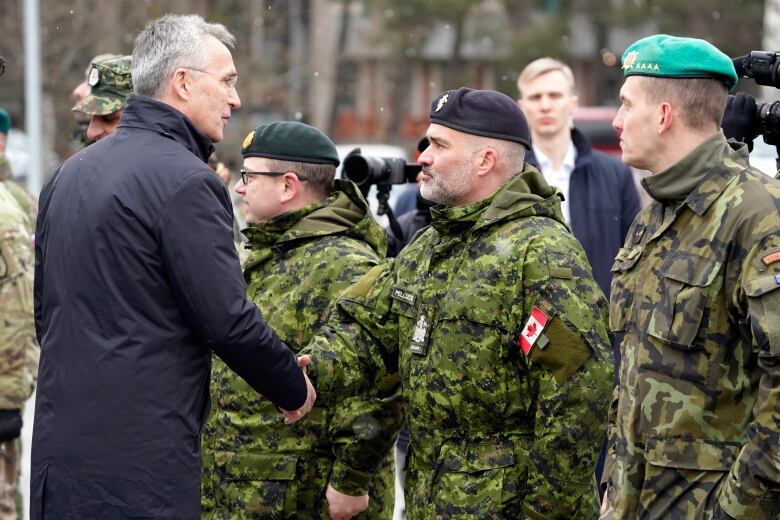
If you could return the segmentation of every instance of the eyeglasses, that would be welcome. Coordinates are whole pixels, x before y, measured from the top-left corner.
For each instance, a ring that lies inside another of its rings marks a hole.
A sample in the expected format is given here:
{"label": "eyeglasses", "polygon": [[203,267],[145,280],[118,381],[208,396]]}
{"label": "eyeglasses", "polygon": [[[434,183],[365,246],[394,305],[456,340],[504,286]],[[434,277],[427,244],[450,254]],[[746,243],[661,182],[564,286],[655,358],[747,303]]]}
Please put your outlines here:
{"label": "eyeglasses", "polygon": [[[237,82],[238,77],[237,74],[233,74],[220,78],[220,81],[229,89],[235,89]],[[219,75],[215,73],[200,69],[191,67],[181,67],[186,70],[198,72],[206,74],[213,76],[218,77]]]}
{"label": "eyeglasses", "polygon": [[294,173],[301,182],[305,182],[308,180],[305,176],[298,174],[294,172],[264,172],[248,171],[244,168],[242,168],[238,171],[240,171],[241,178],[244,185],[248,185],[250,175],[256,175],[274,177],[279,177],[284,175],[287,173]]}

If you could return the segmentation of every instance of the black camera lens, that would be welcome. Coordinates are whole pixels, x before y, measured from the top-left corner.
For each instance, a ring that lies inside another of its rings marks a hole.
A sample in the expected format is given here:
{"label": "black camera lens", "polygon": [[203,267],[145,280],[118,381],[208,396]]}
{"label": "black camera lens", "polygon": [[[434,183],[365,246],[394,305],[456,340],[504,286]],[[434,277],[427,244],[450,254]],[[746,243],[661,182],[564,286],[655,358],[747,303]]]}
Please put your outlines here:
{"label": "black camera lens", "polygon": [[355,149],[348,154],[343,163],[343,170],[344,176],[362,188],[373,185],[390,184],[402,184],[415,181],[417,173],[421,170],[420,164],[408,163],[403,158],[389,157],[377,157],[365,156],[360,153],[360,149]]}

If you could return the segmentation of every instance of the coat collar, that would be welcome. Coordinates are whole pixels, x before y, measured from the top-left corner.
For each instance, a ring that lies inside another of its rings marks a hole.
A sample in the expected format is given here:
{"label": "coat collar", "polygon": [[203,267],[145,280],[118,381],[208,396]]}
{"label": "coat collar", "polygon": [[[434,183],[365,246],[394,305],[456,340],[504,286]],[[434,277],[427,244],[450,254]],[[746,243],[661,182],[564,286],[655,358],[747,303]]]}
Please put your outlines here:
{"label": "coat collar", "polygon": [[122,115],[119,128],[140,128],[156,132],[163,136],[177,141],[198,157],[205,162],[215,149],[209,138],[204,134],[182,113],[173,107],[163,102],[148,97],[132,95],[129,99]]}

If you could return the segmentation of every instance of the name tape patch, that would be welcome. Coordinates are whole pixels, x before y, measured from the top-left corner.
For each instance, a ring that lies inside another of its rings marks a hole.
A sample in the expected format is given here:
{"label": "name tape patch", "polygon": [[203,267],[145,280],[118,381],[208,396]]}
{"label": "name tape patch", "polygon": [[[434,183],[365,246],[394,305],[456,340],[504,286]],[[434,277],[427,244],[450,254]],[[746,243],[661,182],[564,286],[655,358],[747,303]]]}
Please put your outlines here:
{"label": "name tape patch", "polygon": [[392,298],[402,301],[410,305],[414,305],[417,296],[413,293],[399,288],[394,288],[391,294]]}
{"label": "name tape patch", "polygon": [[768,266],[778,261],[780,261],[780,251],[776,251],[776,252],[771,253],[764,256],[761,260],[764,265]]}

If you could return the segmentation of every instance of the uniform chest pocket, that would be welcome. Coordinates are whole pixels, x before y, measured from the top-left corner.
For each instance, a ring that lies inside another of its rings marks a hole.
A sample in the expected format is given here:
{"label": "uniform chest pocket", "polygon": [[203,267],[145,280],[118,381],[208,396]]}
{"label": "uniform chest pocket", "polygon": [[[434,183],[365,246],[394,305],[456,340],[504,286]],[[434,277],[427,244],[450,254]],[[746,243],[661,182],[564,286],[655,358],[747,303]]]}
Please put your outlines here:
{"label": "uniform chest pocket", "polygon": [[610,328],[616,332],[621,332],[626,330],[631,311],[631,306],[636,280],[636,271],[635,267],[642,254],[642,248],[638,246],[620,248],[611,269],[612,277],[610,304]]}
{"label": "uniform chest pocket", "polygon": [[694,341],[702,326],[709,295],[714,288],[722,264],[712,259],[685,252],[676,252],[666,259],[660,270],[661,282],[658,302],[651,314],[648,326],[648,334],[674,347],[682,349],[698,349],[698,344]]}

